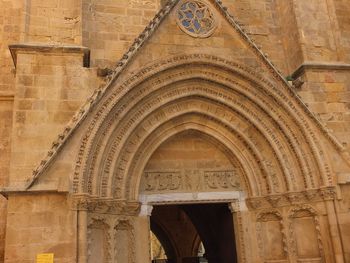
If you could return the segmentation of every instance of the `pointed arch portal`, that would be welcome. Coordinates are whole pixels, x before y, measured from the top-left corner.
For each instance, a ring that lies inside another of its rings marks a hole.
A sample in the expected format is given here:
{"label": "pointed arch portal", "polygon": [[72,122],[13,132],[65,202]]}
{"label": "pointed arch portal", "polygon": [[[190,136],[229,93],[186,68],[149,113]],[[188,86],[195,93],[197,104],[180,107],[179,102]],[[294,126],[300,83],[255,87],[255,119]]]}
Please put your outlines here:
{"label": "pointed arch portal", "polygon": [[[349,178],[350,165],[348,153],[329,133],[301,100],[295,91],[229,13],[220,0],[169,0],[135,41],[110,73],[76,113],[26,182],[14,180],[10,187],[0,190],[9,200],[7,229],[12,235],[7,239],[9,255],[16,257],[11,262],[29,262],[33,253],[53,252],[62,253],[56,262],[103,263],[151,263],[150,228],[157,234],[169,257],[180,263],[198,262],[198,247],[202,243],[206,252],[204,256],[209,263],[345,263],[343,239],[348,237],[339,230],[347,226],[348,214],[336,210],[345,210],[336,178]],[[30,55],[37,64],[46,56],[46,47],[34,52],[30,47]],[[31,245],[29,251],[25,245],[28,237],[40,241]],[[28,57],[21,57],[22,52],[16,52],[20,63],[27,63]],[[90,76],[88,71],[76,70],[78,74]],[[97,76],[84,77],[84,84]],[[52,45],[51,50],[62,52],[61,48]],[[19,171],[26,173],[27,169],[20,166]],[[78,49],[73,46],[62,50],[74,50]],[[79,57],[74,53],[74,62]]]}
{"label": "pointed arch portal", "polygon": [[[333,185],[329,162],[318,137],[317,122],[296,97],[293,91],[282,81],[278,87],[250,68],[209,55],[195,54],[172,58],[157,63],[141,70],[115,89],[108,92],[95,110],[80,147],[73,185],[74,192],[84,192],[99,196],[138,200],[138,188],[144,167],[150,156],[162,142],[184,130],[192,129],[197,130],[214,140],[229,152],[228,154],[240,164],[250,197],[300,191]],[[323,136],[329,136],[324,131]]]}
{"label": "pointed arch portal", "polygon": [[[231,222],[234,229],[230,235],[236,253],[230,257],[236,257],[238,262],[271,262],[286,262],[296,260],[300,262],[323,262],[326,258],[325,250],[333,250],[328,244],[324,243],[324,236],[329,230],[322,214],[331,207],[316,205],[320,210],[313,216],[305,215],[305,219],[291,216],[287,219],[279,215],[289,213],[289,209],[304,210],[300,206],[305,202],[323,203],[334,197],[334,185],[329,158],[323,148],[322,138],[335,148],[339,147],[297,97],[287,84],[279,78],[277,83],[265,78],[253,69],[243,65],[210,55],[194,54],[174,57],[154,63],[133,74],[122,82],[110,83],[111,87],[92,110],[84,125],[84,132],[78,153],[73,181],[73,191],[77,197],[83,194],[88,196],[89,212],[85,216],[87,221],[98,220],[102,202],[106,207],[101,211],[118,214],[125,222],[125,230],[118,241],[127,244],[129,251],[121,261],[133,262],[140,257],[149,257],[149,247],[141,243],[147,243],[153,206],[196,204],[208,205],[218,203],[223,204],[231,210]],[[199,227],[204,219],[195,212],[198,207],[184,210]],[[295,242],[289,242],[295,235],[293,226],[299,232],[306,231],[313,232],[309,239],[302,238]],[[308,241],[317,244],[305,252],[303,247]],[[130,249],[130,239],[134,240],[134,254]],[[110,256],[118,261],[119,254]],[[307,222],[307,228],[298,222]],[[163,236],[162,240],[172,240]],[[257,253],[249,253],[252,248]],[[312,228],[324,230],[318,232]],[[93,246],[90,241],[86,246]],[[169,241],[166,245],[169,252]]]}

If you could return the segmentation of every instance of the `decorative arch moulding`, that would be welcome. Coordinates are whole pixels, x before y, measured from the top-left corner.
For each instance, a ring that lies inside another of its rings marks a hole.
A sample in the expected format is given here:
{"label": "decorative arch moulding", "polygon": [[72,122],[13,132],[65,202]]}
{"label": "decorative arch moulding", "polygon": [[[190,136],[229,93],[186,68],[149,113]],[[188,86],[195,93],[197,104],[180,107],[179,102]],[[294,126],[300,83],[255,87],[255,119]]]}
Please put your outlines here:
{"label": "decorative arch moulding", "polygon": [[[87,115],[103,96],[113,85],[134,56],[159,26],[161,23],[179,1],[180,0],[169,0],[144,30],[135,40],[129,49],[124,55],[121,60],[117,62],[116,66],[112,73],[108,76],[106,85],[95,90],[95,91],[73,118],[71,122],[58,137],[58,139],[53,143],[52,148],[48,153],[47,157],[41,161],[37,168],[33,172],[33,179],[27,183],[26,189],[30,188],[33,184],[38,176],[48,167],[51,161],[57,154],[57,153],[74,131],[86,117]],[[284,87],[288,87],[290,93],[292,97],[297,97],[296,93],[292,89],[292,88],[277,69],[253,41],[244,31],[220,0],[212,1],[218,10],[231,25],[234,30],[238,32],[243,41],[245,41],[256,55],[259,60],[263,63],[265,67]],[[332,136],[325,132],[335,145],[342,149],[344,148],[334,140]],[[316,119],[314,115],[309,110],[307,114]],[[168,60],[164,60],[160,63],[167,64]],[[324,128],[319,122],[318,124],[324,132]],[[138,73],[133,78],[138,79]],[[298,101],[301,105],[302,101]]]}
{"label": "decorative arch moulding", "polygon": [[[255,72],[246,67],[227,60],[210,55],[200,54],[189,54],[185,55],[181,55],[154,62],[153,64],[142,69],[132,77],[124,82],[120,87],[122,89],[137,82],[141,79],[147,78],[157,73],[160,68],[164,70],[184,63],[193,62],[191,63],[199,62],[203,63],[208,62],[213,63],[218,66],[222,66],[235,69],[245,74],[248,74],[268,86],[271,86],[272,84]],[[96,91],[87,102],[77,113],[61,134],[59,135],[57,140],[52,144],[52,148],[48,153],[46,158],[42,160],[40,164],[33,172],[33,179],[28,184],[26,188],[28,189],[50,164],[51,162],[61,149],[71,135],[80,125],[87,115],[98,102],[101,97],[106,91],[103,87],[102,89]],[[324,128],[316,119],[316,124],[320,126],[322,132],[328,137],[336,148],[342,150],[341,146]],[[290,87],[288,87],[288,93],[292,93],[294,94]],[[309,111],[307,115],[312,115]]]}

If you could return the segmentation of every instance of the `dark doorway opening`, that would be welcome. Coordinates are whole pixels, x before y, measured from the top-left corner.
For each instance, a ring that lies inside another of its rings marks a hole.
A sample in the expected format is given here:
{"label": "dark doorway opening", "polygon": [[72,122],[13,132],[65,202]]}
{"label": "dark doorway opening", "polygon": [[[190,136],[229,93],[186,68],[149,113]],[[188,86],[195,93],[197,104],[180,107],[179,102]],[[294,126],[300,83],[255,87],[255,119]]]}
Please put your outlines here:
{"label": "dark doorway opening", "polygon": [[151,230],[159,241],[166,255],[166,259],[152,258],[154,263],[200,263],[204,262],[213,263],[233,263],[237,262],[237,257],[233,221],[232,215],[227,204],[222,203],[216,204],[197,204],[175,205],[160,205],[154,207],[151,218]]}

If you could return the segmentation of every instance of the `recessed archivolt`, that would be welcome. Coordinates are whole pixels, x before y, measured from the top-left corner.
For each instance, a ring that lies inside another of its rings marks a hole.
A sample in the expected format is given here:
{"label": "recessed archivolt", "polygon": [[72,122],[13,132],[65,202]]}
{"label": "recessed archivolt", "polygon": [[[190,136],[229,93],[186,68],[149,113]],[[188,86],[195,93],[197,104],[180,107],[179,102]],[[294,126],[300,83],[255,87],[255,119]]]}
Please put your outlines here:
{"label": "recessed archivolt", "polygon": [[[164,99],[160,100],[159,98],[162,98],[162,94],[154,94],[155,99],[159,105],[154,101],[142,101],[141,105],[152,105],[157,109],[152,112],[164,112],[164,107],[170,102],[177,104],[176,100],[177,100],[187,96],[193,96],[193,94],[202,95],[202,100],[204,99],[206,94],[200,94],[196,93],[196,86],[193,85],[199,85],[198,80],[192,83],[190,81],[189,83],[165,89],[169,94],[177,94],[179,97],[169,97],[168,101]],[[239,126],[249,126],[251,123],[248,118],[244,118],[244,115],[251,110],[245,108],[239,112],[236,111],[219,102],[215,101],[215,93],[211,98],[212,103],[216,104],[213,106],[207,105],[201,107],[207,109],[197,109],[204,112],[209,110],[214,111],[219,111],[224,112],[228,123],[234,118],[235,124]],[[118,156],[121,151],[122,144],[119,139],[124,138],[128,138],[131,134],[125,134],[125,128],[127,125],[121,121],[118,126],[117,132],[107,138],[120,138],[115,141],[110,141],[106,144],[111,146],[107,148],[110,153],[108,158],[104,158],[111,164],[115,163],[114,156]],[[255,142],[254,144],[258,145],[263,143],[269,135],[264,131],[270,131],[270,135],[274,133],[269,129],[274,126],[273,123],[265,123],[263,127],[259,129],[266,134],[262,136],[258,137],[253,133],[254,125],[245,131],[250,138],[248,140]],[[134,121],[138,118],[134,116],[142,116],[138,112],[138,107],[134,106],[133,114],[128,114],[126,119],[130,122],[136,124],[128,129],[131,131],[136,130],[136,126],[142,121]],[[274,150],[276,156],[279,156],[279,162],[284,164],[292,162],[287,160],[287,155],[282,159],[279,148]],[[277,137],[278,129],[274,132],[276,138],[274,140],[269,142],[271,148],[277,142],[279,142]],[[260,160],[263,165],[272,165],[272,163],[268,164],[268,158],[262,159]],[[103,174],[109,171],[111,167],[104,167]],[[204,86],[209,86],[204,82],[198,89],[202,90]],[[220,89],[220,87],[216,86],[211,89],[216,92]],[[188,86],[195,90],[188,94]],[[240,125],[236,122],[240,119],[242,119]],[[264,152],[264,149],[260,147],[259,151]],[[175,106],[179,109],[179,104]],[[153,129],[148,126],[148,130]],[[90,167],[94,167],[93,162]],[[278,143],[277,145],[282,145],[282,143]],[[91,179],[96,177],[92,175]],[[175,89],[177,93],[173,93]],[[147,108],[149,112],[151,108]],[[287,149],[287,145],[283,148]],[[115,150],[119,147],[119,151]],[[282,164],[280,167],[284,167]],[[165,96],[168,97],[167,93]],[[208,90],[208,87],[205,89]],[[288,180],[289,176],[286,179]],[[231,113],[235,112],[235,114]],[[91,185],[90,180],[89,183]]]}
{"label": "recessed archivolt", "polygon": [[[243,116],[251,126],[264,135],[264,139],[270,146],[285,176],[284,182],[287,186],[287,190],[295,190],[297,177],[301,177],[305,188],[314,188],[320,185],[327,185],[331,184],[330,168],[324,158],[322,149],[315,137],[315,132],[311,129],[309,121],[305,115],[298,102],[284,86],[276,87],[251,70],[233,63],[229,63],[221,59],[213,61],[195,61],[190,65],[184,65],[187,59],[183,58],[175,62],[171,60],[145,68],[116,88],[107,95],[96,110],[82,142],[77,163],[74,181],[74,191],[88,191],[93,192],[92,188],[86,189],[87,185],[96,185],[98,178],[94,167],[98,167],[105,162],[113,164],[112,159],[108,157],[108,152],[118,153],[137,125],[152,112],[161,113],[161,105],[180,98],[182,92],[187,92],[187,96],[199,95],[231,109],[227,112],[235,112],[237,116]],[[110,174],[110,168],[101,172]],[[254,144],[254,138],[247,140]],[[300,166],[301,172],[294,168]],[[193,87],[193,83],[197,83],[197,87]],[[103,164],[104,169],[109,165]]]}
{"label": "recessed archivolt", "polygon": [[[222,107],[224,106],[217,103],[212,105],[203,98],[196,98],[192,96],[192,97],[179,98],[178,100],[172,100],[166,104],[162,104],[161,108],[154,112],[136,126],[131,128],[134,133],[136,138],[141,138],[141,133],[146,133],[159,129],[159,125],[179,115],[191,112],[205,113],[212,119],[217,119],[217,111],[226,112],[226,117],[222,116],[222,121],[218,120],[215,125],[218,130],[220,124],[225,127],[223,133],[230,134],[228,133],[235,134],[236,137],[245,143],[240,146],[239,150],[247,148],[256,150],[255,156],[260,156],[259,151],[264,152],[273,159],[271,151],[265,150],[261,148],[258,152],[255,146],[243,132],[250,132],[247,130],[236,132],[234,125],[245,127],[238,129],[239,130],[250,125],[248,121],[239,115],[235,116],[228,114],[229,109]],[[134,152],[134,150],[128,149],[127,143],[124,142],[124,145],[120,145],[119,139],[117,145],[112,141],[107,144],[111,145],[106,154],[108,157],[104,159],[108,161],[107,168],[102,164],[104,176],[106,176],[106,171],[115,171],[117,166],[111,168],[108,164],[114,164],[118,163],[116,156],[119,156],[119,159],[126,160],[130,157],[125,157],[123,153]],[[259,134],[255,131],[258,135],[251,134],[267,148],[266,143],[263,136]],[[131,145],[135,145],[135,138],[133,138],[132,134],[127,134],[128,141],[132,141]],[[258,162],[261,162],[264,168],[264,160],[261,156]],[[116,134],[114,138],[121,138],[120,134]],[[233,125],[229,122],[234,119]],[[253,134],[253,126],[250,129]],[[229,128],[231,124],[234,128]],[[272,162],[273,166],[277,164]],[[133,115],[129,117],[132,119]]]}
{"label": "recessed archivolt", "polygon": [[[131,160],[132,156],[126,156],[129,152],[133,152],[143,148],[142,143],[152,131],[161,131],[163,128],[162,124],[168,122],[173,123],[177,123],[177,117],[184,114],[195,113],[203,115],[203,119],[199,123],[205,124],[201,129],[209,128],[219,131],[236,144],[235,151],[241,153],[249,152],[252,157],[251,161],[255,160],[256,164],[255,171],[262,170],[260,177],[271,179],[262,154],[266,154],[265,158],[271,160],[271,164],[275,167],[277,173],[280,166],[276,161],[268,144],[262,139],[263,137],[256,130],[255,138],[260,141],[261,147],[259,148],[247,137],[248,129],[250,124],[238,116],[231,115],[221,116],[218,111],[224,112],[228,110],[215,103],[207,101],[203,98],[189,97],[178,100],[176,100],[162,106],[161,115],[155,113],[151,115],[142,122],[135,129],[135,133],[131,134],[128,139],[120,150],[117,155],[113,154],[109,156],[118,156],[118,158],[111,162],[117,165],[111,171],[117,171],[118,164],[118,160]],[[281,191],[279,183],[276,177],[276,181],[274,186],[272,182],[266,184],[266,188],[262,192]],[[229,122],[235,118],[234,124]],[[229,147],[233,150],[233,145]]]}
{"label": "recessed archivolt", "polygon": [[[198,97],[198,95],[196,99],[193,95],[188,96],[188,94],[184,93],[180,90],[181,96],[169,100],[154,106],[156,106],[156,110],[154,110],[150,113],[145,116],[145,119],[138,121],[136,125],[129,129],[133,131],[138,131],[137,127],[141,127],[138,129],[151,131],[155,129],[154,125],[159,125],[168,118],[177,114],[184,113],[192,110],[188,106],[188,102],[185,101],[190,99],[193,103],[192,107],[197,107],[192,109],[199,112],[216,111],[221,110],[222,112],[226,111],[226,118],[228,122],[235,118],[234,123],[249,126],[249,122],[245,119],[242,119],[239,115],[236,117],[229,113],[229,109],[224,107],[224,106],[209,100],[204,97]],[[106,152],[110,152],[107,154],[108,158],[113,158],[119,155],[122,145],[118,139],[117,141],[109,141],[110,148],[108,148]],[[110,138],[121,138],[119,129],[118,133],[114,134]],[[134,119],[134,115],[131,114],[128,119]],[[124,137],[129,138],[131,134],[131,132]],[[116,162],[111,159],[111,164]],[[147,123],[155,123],[152,126]],[[165,115],[169,112],[168,117]],[[215,103],[211,106],[210,103]],[[146,125],[146,128],[141,128]],[[186,107],[182,109],[181,107]]]}
{"label": "recessed archivolt", "polygon": [[[196,113],[189,113],[173,119],[162,125],[162,127],[151,134],[143,141],[141,146],[135,153],[134,157],[125,172],[134,174],[135,176],[119,180],[118,176],[113,176],[112,187],[113,193],[117,194],[119,190],[125,192],[121,192],[121,196],[126,196],[131,199],[137,198],[141,178],[145,167],[149,159],[161,144],[170,138],[184,131],[192,130],[200,132],[205,139],[209,141],[215,141],[216,145],[224,149],[225,154],[235,167],[241,167],[239,174],[249,194],[256,193],[261,189],[265,190],[270,187],[266,179],[267,175],[267,170],[259,166],[259,156],[253,155],[257,152],[250,152],[251,149],[246,148],[245,152],[240,151],[243,145],[243,142],[235,138],[225,135],[223,127],[219,127],[219,124],[207,116]],[[126,185],[122,189],[118,189],[118,185]]]}

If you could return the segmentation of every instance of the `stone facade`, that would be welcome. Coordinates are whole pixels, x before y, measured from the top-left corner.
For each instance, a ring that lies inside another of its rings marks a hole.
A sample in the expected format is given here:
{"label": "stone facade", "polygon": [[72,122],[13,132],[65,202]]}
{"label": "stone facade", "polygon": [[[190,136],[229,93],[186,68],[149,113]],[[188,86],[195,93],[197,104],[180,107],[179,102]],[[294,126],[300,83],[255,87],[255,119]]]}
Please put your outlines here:
{"label": "stone facade", "polygon": [[0,200],[0,262],[34,262],[36,253],[55,252],[55,262],[93,262],[102,257],[104,262],[143,262],[149,258],[149,218],[152,204],[195,202],[225,202],[231,204],[238,262],[350,262],[350,39],[349,4],[347,0],[224,0],[198,0],[209,10],[213,24],[205,36],[187,31],[179,20],[179,10],[187,1],[133,0],[34,0],[28,1],[0,0],[0,183],[3,196]]}

